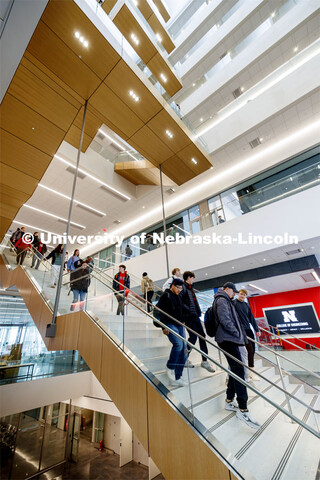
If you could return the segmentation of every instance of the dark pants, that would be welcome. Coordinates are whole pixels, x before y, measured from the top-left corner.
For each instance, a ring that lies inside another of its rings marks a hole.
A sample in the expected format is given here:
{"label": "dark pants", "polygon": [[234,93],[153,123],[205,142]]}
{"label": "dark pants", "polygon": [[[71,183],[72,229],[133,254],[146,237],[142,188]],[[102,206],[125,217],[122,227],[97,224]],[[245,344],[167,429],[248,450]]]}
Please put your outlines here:
{"label": "dark pants", "polygon": [[123,315],[124,313],[124,307],[125,297],[124,293],[117,293],[116,296],[116,298],[118,302],[117,315]]}
{"label": "dark pants", "polygon": [[[239,408],[243,410],[247,408],[247,404],[248,396],[246,387],[242,384],[229,375],[227,390],[227,400],[233,400],[236,393]],[[241,357],[238,345],[232,342],[226,341],[218,344],[220,348],[234,357],[241,361]],[[225,354],[229,367],[229,369],[235,374],[244,380],[245,376],[244,367],[234,360],[226,355]]]}
{"label": "dark pants", "polygon": [[[199,317],[194,317],[186,319],[186,326],[189,327],[200,335],[204,337],[205,337],[205,333],[202,326],[201,322]],[[204,353],[208,354],[208,350],[207,348],[206,341],[202,339],[198,337],[195,333],[188,331],[189,335],[188,341],[194,345],[195,345],[196,342],[198,338],[199,338],[199,342],[200,348]],[[208,359],[204,356],[202,356],[202,360],[205,361]],[[188,353],[190,353],[191,349],[191,348],[188,344]]]}
{"label": "dark pants", "polygon": [[[245,345],[248,353],[248,366],[253,368],[254,366],[254,358],[255,348],[255,344],[249,340],[247,344]],[[254,339],[254,335],[251,329],[247,330],[246,331],[246,336]]]}
{"label": "dark pants", "polygon": [[23,249],[17,248],[17,256],[16,260],[18,265],[22,265],[27,254],[27,249]]}
{"label": "dark pants", "polygon": [[[153,294],[154,296],[154,291],[152,290],[145,292],[145,296],[144,296],[147,301],[151,303],[152,302]],[[151,306],[148,302],[147,305],[147,312],[151,312],[152,310],[152,304]]]}

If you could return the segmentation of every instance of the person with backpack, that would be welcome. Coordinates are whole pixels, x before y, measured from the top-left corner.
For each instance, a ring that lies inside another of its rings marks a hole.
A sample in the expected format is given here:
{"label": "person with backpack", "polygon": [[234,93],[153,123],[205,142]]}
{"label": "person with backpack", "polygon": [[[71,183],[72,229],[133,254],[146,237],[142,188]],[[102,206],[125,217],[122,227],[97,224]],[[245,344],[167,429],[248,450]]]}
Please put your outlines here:
{"label": "person with backpack", "polygon": [[22,228],[17,228],[17,230],[12,234],[10,238],[10,241],[14,246],[16,242],[22,237],[25,232],[25,227],[20,227]]}
{"label": "person with backpack", "polygon": [[47,248],[46,244],[45,244],[40,241],[39,234],[38,232],[34,232],[34,238],[32,244],[33,249],[32,252],[33,253],[32,260],[31,268],[33,268],[36,264],[35,268],[36,270],[39,268],[41,260],[44,258],[44,254],[47,252]]}
{"label": "person with backpack", "polygon": [[31,245],[28,243],[26,243],[25,244],[23,235],[21,235],[19,239],[15,242],[14,246],[15,246],[17,254],[16,258],[16,262],[19,266],[20,263],[21,267],[23,263],[29,249],[30,250],[31,249]]}
{"label": "person with backpack", "polygon": [[[183,272],[183,282],[184,280],[183,289],[181,295],[182,299],[184,319],[187,327],[189,327],[203,337],[205,337],[205,333],[202,326],[200,318],[201,316],[201,310],[193,288],[193,283],[196,275],[190,271]],[[198,337],[196,333],[188,331],[189,335],[188,341],[194,345],[199,338],[200,349],[206,354],[208,354],[208,350],[206,341]],[[202,356],[201,367],[212,373],[216,372],[215,371],[205,356]],[[186,366],[190,368],[194,367],[190,360],[188,360]],[[191,350],[191,348],[188,344],[187,348],[189,357]]]}
{"label": "person with backpack", "polygon": [[[185,338],[184,326],[180,324],[184,321],[183,316],[181,292],[183,287],[183,281],[178,278],[174,278],[171,284],[170,289],[166,289],[164,293],[161,296],[156,306],[156,318],[158,317],[160,321],[182,337]],[[167,335],[169,340],[172,344],[172,348],[170,354],[166,367],[166,371],[169,382],[171,386],[185,386],[187,385],[182,378],[183,371],[187,357],[186,352],[186,345],[184,341],[165,328],[161,327],[163,330],[163,334]],[[176,322],[174,319],[178,320],[180,323]]]}
{"label": "person with backpack", "polygon": [[[214,299],[213,311],[218,320],[218,324],[215,335],[215,339],[219,346],[224,352],[228,353],[240,361],[241,361],[241,355],[239,350],[239,346],[244,346],[247,341],[246,333],[240,321],[232,300],[238,291],[234,283],[230,282],[226,282],[223,287],[215,294]],[[226,395],[225,410],[236,412],[236,417],[255,430],[261,427],[253,418],[249,412],[247,406],[248,396],[246,386],[241,383],[229,375]],[[244,381],[245,377],[244,367],[234,359],[225,354],[230,370]],[[238,405],[233,401],[236,394]]]}
{"label": "person with backpack", "polygon": [[68,273],[74,271],[72,270],[76,270],[77,266],[76,266],[80,259],[80,253],[79,249],[75,249],[73,255],[68,259],[67,266],[67,271]]}
{"label": "person with backpack", "polygon": [[181,272],[180,268],[176,267],[172,270],[172,276],[167,279],[165,283],[164,283],[162,288],[164,292],[166,289],[170,289],[170,287],[174,278],[181,278]]}
{"label": "person with backpack", "polygon": [[72,279],[70,283],[70,287],[73,293],[73,300],[70,309],[75,312],[77,305],[79,308],[79,310],[83,310],[84,308],[85,301],[88,290],[90,284],[90,280],[89,269],[87,262],[79,260],[77,263],[77,268],[72,271]]}
{"label": "person with backpack", "polygon": [[133,253],[131,248],[130,248],[129,244],[127,244],[125,250],[125,261],[130,259]]}
{"label": "person with backpack", "polygon": [[113,284],[113,288],[115,291],[115,295],[118,302],[117,315],[124,315],[124,309],[125,297],[128,295],[130,287],[130,277],[127,272],[125,265],[121,264],[119,267],[119,271],[114,277]]}

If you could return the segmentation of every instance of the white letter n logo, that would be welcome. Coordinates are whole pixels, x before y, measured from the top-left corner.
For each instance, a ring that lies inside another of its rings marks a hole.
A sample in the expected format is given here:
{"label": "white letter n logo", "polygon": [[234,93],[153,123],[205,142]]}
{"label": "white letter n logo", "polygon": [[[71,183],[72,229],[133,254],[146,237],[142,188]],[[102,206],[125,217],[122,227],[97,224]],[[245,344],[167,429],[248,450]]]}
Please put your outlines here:
{"label": "white letter n logo", "polygon": [[298,319],[297,319],[295,314],[295,310],[291,310],[287,311],[283,311],[281,312],[283,316],[284,322],[298,322]]}

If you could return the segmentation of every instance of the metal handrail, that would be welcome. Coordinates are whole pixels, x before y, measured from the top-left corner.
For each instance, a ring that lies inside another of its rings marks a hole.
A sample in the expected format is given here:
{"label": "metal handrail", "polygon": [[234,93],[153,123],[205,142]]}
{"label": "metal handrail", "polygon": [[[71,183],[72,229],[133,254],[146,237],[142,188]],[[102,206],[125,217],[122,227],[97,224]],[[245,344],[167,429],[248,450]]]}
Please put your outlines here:
{"label": "metal handrail", "polygon": [[[194,330],[165,312],[158,308],[159,307],[153,306],[157,310],[163,315],[184,327],[189,331],[197,335],[197,337],[202,339],[211,345],[216,349],[234,360],[241,365],[259,376],[283,392],[284,394],[289,396],[297,401],[306,407],[311,409],[315,413],[320,413],[320,410],[317,410],[310,407],[301,400],[277,385],[269,379],[265,377],[260,373],[255,371],[250,367],[245,364],[238,359],[222,349],[211,341],[204,337]],[[167,328],[166,324],[163,323],[159,320],[152,316],[149,312],[145,312],[142,308],[132,302],[127,297],[127,301],[136,308],[141,311],[154,321],[160,324],[163,328]],[[185,342],[212,361],[213,359],[189,342],[184,339]],[[310,373],[320,378],[318,375],[293,361],[291,362],[304,369]],[[127,287],[125,287],[128,291],[135,294],[142,302],[146,302],[146,300],[138,295]],[[286,360],[289,360],[277,352],[271,351],[273,354]],[[102,281],[98,279],[98,280],[115,293],[118,292]],[[252,339],[251,340],[259,345],[262,345],[260,343]],[[252,387],[244,381],[244,384],[250,388]],[[113,279],[116,283],[121,284],[117,280]],[[173,331],[172,331],[176,336],[181,337]],[[222,365],[213,362],[220,366]],[[263,357],[266,360],[271,361]],[[289,375],[293,375],[290,372]],[[232,375],[238,378],[236,375]],[[172,330],[168,328],[170,331]]]}
{"label": "metal handrail", "polygon": [[[245,386],[252,390],[259,396],[265,399],[269,403],[307,430],[318,438],[320,438],[320,434],[314,430],[295,416],[276,403],[271,400],[254,387],[228,369],[204,352],[177,333],[165,324],[151,315],[150,313],[146,312],[140,307],[132,302],[127,297],[127,301],[135,308],[147,315],[152,321],[156,321],[162,328],[167,329],[174,335],[182,340],[193,349],[205,357]],[[216,345],[209,340],[202,336],[192,329],[165,312],[155,307],[161,313],[175,322],[181,325],[189,331],[195,334],[200,338],[206,341],[216,349],[243,366],[258,375],[263,379],[279,390],[283,392],[285,396],[295,400],[315,414],[320,413],[320,410],[315,409],[301,400],[290,392],[287,391],[268,378],[257,372],[256,372],[241,361]],[[108,285],[103,284],[115,293],[118,292]],[[145,300],[140,297],[141,300]],[[127,287],[126,289],[130,291]]]}
{"label": "metal handrail", "polygon": [[[281,338],[281,341],[284,341],[291,344],[307,353],[311,354],[313,353],[308,350],[304,349],[293,343],[289,342],[289,340],[285,339],[284,339],[278,335],[264,328],[259,326],[259,329],[269,334],[270,335],[278,337],[276,338]],[[305,344],[310,346],[314,348],[311,348],[320,351],[320,348],[317,347],[305,341],[286,331],[281,329],[281,332],[285,332],[287,336],[288,335],[300,341]]]}

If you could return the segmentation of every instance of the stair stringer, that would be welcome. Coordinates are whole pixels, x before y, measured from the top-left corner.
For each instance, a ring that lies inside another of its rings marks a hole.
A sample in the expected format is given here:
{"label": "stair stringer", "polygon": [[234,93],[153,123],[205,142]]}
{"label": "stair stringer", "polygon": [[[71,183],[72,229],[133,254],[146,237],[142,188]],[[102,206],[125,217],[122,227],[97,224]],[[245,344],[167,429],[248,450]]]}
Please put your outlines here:
{"label": "stair stringer", "polygon": [[55,338],[45,338],[46,327],[52,318],[53,314],[21,266],[9,271],[0,255],[0,276],[3,287],[7,288],[16,285],[39,331],[48,350],[78,350],[94,374],[113,401],[150,456],[167,480],[230,480],[230,478],[243,478],[240,474],[236,477],[209,444],[198,435],[177,410],[173,408],[166,398],[162,396],[137,367],[85,312],[75,312],[57,317],[57,329]]}

